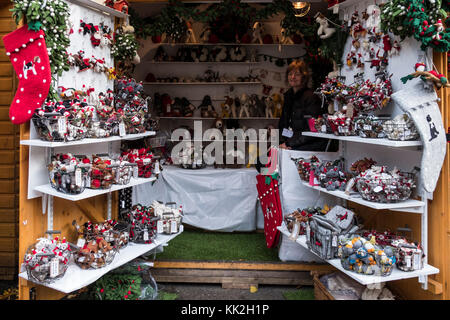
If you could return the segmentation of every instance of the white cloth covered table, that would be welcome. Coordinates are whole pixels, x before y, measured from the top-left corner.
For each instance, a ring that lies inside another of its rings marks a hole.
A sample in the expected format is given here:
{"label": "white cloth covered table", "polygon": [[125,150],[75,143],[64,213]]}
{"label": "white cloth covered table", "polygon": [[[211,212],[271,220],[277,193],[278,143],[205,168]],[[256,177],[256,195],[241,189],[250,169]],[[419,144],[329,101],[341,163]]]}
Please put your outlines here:
{"label": "white cloth covered table", "polygon": [[252,231],[257,229],[257,215],[262,212],[256,208],[261,205],[257,200],[256,177],[258,173],[255,168],[227,169],[216,169],[208,167],[194,170],[181,168],[173,166],[164,166],[159,178],[153,185],[149,183],[133,187],[132,203],[137,204],[150,205],[155,199],[164,202],[175,202],[182,205],[184,215],[183,222],[192,226],[208,230],[232,232],[233,231]]}

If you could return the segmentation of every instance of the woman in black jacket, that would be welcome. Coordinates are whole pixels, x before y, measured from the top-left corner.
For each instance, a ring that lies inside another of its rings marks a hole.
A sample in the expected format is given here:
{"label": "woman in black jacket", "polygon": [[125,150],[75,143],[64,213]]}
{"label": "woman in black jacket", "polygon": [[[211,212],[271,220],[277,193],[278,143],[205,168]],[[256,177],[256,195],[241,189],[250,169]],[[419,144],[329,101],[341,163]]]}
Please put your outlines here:
{"label": "woman in black jacket", "polygon": [[284,101],[282,113],[278,127],[280,131],[280,148],[297,150],[316,151],[325,151],[327,144],[327,139],[315,138],[301,135],[303,131],[309,131],[308,120],[310,117],[316,118],[324,113],[322,109],[322,104],[318,96],[314,94],[313,90],[307,87],[311,77],[305,62],[300,60],[296,60],[289,65],[286,72],[286,76],[290,87],[284,95]]}

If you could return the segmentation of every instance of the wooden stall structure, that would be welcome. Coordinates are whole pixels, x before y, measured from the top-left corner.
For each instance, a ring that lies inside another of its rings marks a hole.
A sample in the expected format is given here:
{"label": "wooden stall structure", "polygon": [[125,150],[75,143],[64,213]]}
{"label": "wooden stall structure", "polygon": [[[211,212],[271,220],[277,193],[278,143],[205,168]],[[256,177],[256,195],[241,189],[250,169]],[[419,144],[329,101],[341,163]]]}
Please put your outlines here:
{"label": "wooden stall structure", "polygon": [[[19,145],[19,141],[29,139],[30,127],[28,123],[20,126],[20,135],[18,135],[19,127],[12,124],[8,118],[9,105],[15,92],[16,80],[13,69],[5,52],[2,41],[0,41],[0,194],[0,279],[11,279],[19,272],[18,268],[28,247],[45,233],[47,226],[47,218],[42,209],[42,198],[27,199],[29,158],[29,145]],[[440,270],[439,274],[428,277],[428,292],[422,289],[416,279],[397,281],[390,284],[406,299],[421,299],[444,300],[450,299],[450,289],[448,285],[450,278],[450,214],[449,206],[450,154],[447,144],[447,154],[433,200],[429,202],[428,219],[429,233],[428,246],[428,262]],[[60,230],[66,235],[74,234],[72,224],[74,219],[79,223],[89,220],[100,221],[104,219],[107,205],[107,195],[102,195],[88,199],[72,202],[54,197],[54,206],[55,214],[53,224],[55,230]],[[417,234],[420,234],[420,218],[415,214],[389,212],[373,215],[365,208],[364,213],[375,226],[381,229],[387,227],[393,229],[407,225]],[[64,294],[19,278],[19,298],[25,300],[35,298],[40,299],[60,299]],[[9,9],[12,4],[3,2],[0,6],[0,35],[7,34],[16,28]],[[440,107],[445,128],[450,127],[449,100],[449,89],[441,89],[438,93],[441,100]],[[434,65],[448,78],[448,63],[446,54],[434,53]],[[118,193],[112,192],[112,218],[117,218],[117,209]],[[231,264],[221,266],[214,264],[213,269],[230,269],[236,267]],[[161,264],[161,268],[180,268],[179,265]],[[130,3],[141,2],[163,2],[161,1],[131,0]],[[206,266],[191,265],[192,270]],[[75,241],[73,237],[68,241]]]}

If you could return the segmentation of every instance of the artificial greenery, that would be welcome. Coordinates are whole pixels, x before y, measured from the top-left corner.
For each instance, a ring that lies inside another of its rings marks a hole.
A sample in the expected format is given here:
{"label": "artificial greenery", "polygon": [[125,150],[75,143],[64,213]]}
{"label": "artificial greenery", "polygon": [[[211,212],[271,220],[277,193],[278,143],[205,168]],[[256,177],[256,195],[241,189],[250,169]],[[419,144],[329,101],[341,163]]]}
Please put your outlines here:
{"label": "artificial greenery", "polygon": [[[450,33],[445,28],[445,24],[448,20],[447,12],[450,8],[449,1],[436,0],[432,1],[416,0],[392,0],[382,5],[381,10],[381,29],[385,32],[389,31],[398,36],[403,40],[407,37],[412,37],[421,42],[421,49],[424,50],[429,47],[441,52],[446,52],[450,50]],[[439,31],[436,24],[440,18],[444,26],[443,30]]]}
{"label": "artificial greenery", "polygon": [[[69,67],[67,49],[70,44],[70,40],[68,36],[68,25],[69,9],[67,3],[61,0],[48,1],[28,0],[12,0],[14,4],[12,11],[16,24],[19,24],[22,19],[24,19],[30,30],[43,30],[45,34],[45,40],[50,62],[52,76],[55,81],[55,76],[61,76],[64,71],[68,71]],[[51,86],[49,93],[49,100],[58,101],[56,90]]]}
{"label": "artificial greenery", "polygon": [[135,56],[137,52],[138,48],[138,43],[134,34],[130,33],[116,33],[115,36],[114,42],[111,48],[111,55],[118,61],[132,60]]}

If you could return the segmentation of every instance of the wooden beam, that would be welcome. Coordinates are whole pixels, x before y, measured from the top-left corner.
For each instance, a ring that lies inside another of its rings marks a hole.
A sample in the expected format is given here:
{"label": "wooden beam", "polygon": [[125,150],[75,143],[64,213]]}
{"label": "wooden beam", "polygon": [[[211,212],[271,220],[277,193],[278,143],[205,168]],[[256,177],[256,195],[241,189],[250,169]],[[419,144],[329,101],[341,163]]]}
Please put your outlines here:
{"label": "wooden beam", "polygon": [[247,270],[268,270],[291,271],[333,271],[337,269],[328,264],[300,263],[284,263],[262,262],[224,262],[212,261],[214,262],[206,261],[154,261],[154,268],[169,268],[192,269],[224,269]]}

